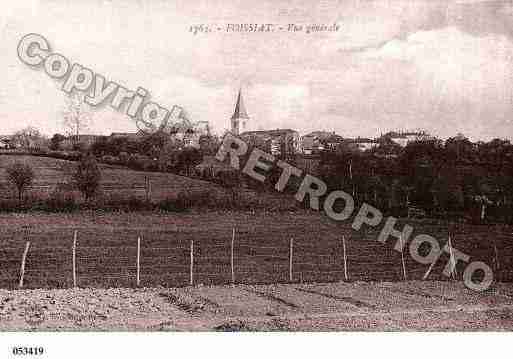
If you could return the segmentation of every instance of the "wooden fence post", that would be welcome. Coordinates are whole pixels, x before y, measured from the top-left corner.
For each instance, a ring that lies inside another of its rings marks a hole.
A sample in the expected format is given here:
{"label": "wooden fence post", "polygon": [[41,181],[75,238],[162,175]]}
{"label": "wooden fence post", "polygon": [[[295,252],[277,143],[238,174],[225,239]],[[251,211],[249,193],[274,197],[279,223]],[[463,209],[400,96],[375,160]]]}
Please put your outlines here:
{"label": "wooden fence post", "polygon": [[437,257],[435,260],[434,259],[430,266],[426,272],[423,277],[423,280],[426,280],[432,270],[438,259]]}
{"label": "wooden fence post", "polygon": [[407,280],[406,269],[405,262],[404,251],[404,247],[403,238],[401,234],[400,238],[401,248],[401,257],[403,273],[403,278],[405,282]]}
{"label": "wooden fence post", "polygon": [[346,244],[345,237],[343,234],[342,238],[343,246],[343,253],[344,267],[344,271],[345,281],[348,281],[347,261]]}
{"label": "wooden fence post", "polygon": [[77,230],[74,231],[73,246],[72,253],[73,279],[73,286],[74,288],[77,287],[77,283],[76,266],[76,255],[77,235]]}
{"label": "wooden fence post", "polygon": [[448,244],[450,257],[451,265],[451,273],[452,279],[456,279],[456,274],[457,276],[456,269],[456,263],[454,258],[454,254],[453,254],[451,238],[450,234],[449,233],[448,240]]}
{"label": "wooden fence post", "polygon": [[194,257],[194,242],[192,239],[190,242],[190,285],[193,286],[194,284],[193,275]]}
{"label": "wooden fence post", "polygon": [[289,259],[289,281],[292,282],[293,280],[293,243],[294,241],[292,237],[290,240]]}
{"label": "wooden fence post", "polygon": [[25,269],[26,258],[29,250],[30,245],[30,241],[27,241],[26,244],[25,249],[23,253],[20,271],[20,275],[19,288],[21,289],[23,286],[24,279]]}
{"label": "wooden fence post", "polygon": [[499,255],[497,245],[497,238],[500,238],[499,233],[500,235],[501,231],[499,227],[499,225],[495,226],[496,231],[496,235],[493,240],[494,250],[495,273],[494,273],[497,278],[497,281],[500,281],[502,279],[500,273],[500,266]]}
{"label": "wooden fence post", "polygon": [[149,202],[151,198],[151,182],[148,176],[145,176],[145,187],[146,201]]}
{"label": "wooden fence post", "polygon": [[234,265],[234,251],[235,233],[235,227],[234,227],[232,232],[231,249],[231,280],[232,286],[235,282],[235,278]]}
{"label": "wooden fence post", "polygon": [[140,249],[141,239],[142,238],[138,237],[137,242],[137,272],[136,281],[138,288],[140,285]]}
{"label": "wooden fence post", "polygon": [[494,246],[495,264],[495,270],[497,275],[498,273],[500,268],[500,264],[499,259],[497,246],[494,240]]}

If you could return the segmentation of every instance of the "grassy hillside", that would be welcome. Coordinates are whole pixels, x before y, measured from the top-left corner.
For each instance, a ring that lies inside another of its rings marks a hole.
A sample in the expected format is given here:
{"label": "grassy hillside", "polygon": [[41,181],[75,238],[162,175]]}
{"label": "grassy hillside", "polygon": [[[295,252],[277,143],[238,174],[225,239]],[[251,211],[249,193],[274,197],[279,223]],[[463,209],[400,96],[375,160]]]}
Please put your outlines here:
{"label": "grassy hillside", "polygon": [[[220,191],[220,187],[208,182],[189,178],[168,173],[158,173],[142,172],[101,164],[102,174],[101,188],[104,193],[110,194],[115,193],[126,197],[134,195],[143,198],[145,194],[145,177],[149,178],[151,185],[151,198],[155,201],[174,195],[183,189],[190,192],[207,190]],[[55,188],[57,184],[66,182],[77,163],[64,160],[43,157],[29,156],[0,155],[0,198],[14,198],[15,194],[12,187],[7,180],[5,170],[8,165],[16,161],[21,161],[30,165],[34,170],[36,176],[34,184],[27,194],[42,197],[48,196]]]}
{"label": "grassy hillside", "polygon": [[[30,288],[41,287],[67,287],[71,285],[71,253],[74,230],[78,231],[77,267],[80,286],[134,286],[137,237],[141,237],[141,284],[145,286],[180,286],[189,283],[190,240],[194,240],[194,283],[228,283],[230,279],[230,249],[232,229],[236,227],[235,256],[235,279],[241,283],[282,282],[289,281],[289,240],[294,239],[293,281],[335,281],[344,279],[342,235],[347,239],[348,276],[351,280],[384,281],[402,280],[401,255],[392,250],[394,240],[384,245],[375,240],[377,232],[367,231],[354,232],[348,223],[335,223],[323,215],[310,212],[282,213],[243,211],[170,214],[154,212],[120,213],[102,213],[83,211],[72,213],[20,213],[0,214],[0,287],[15,287],[18,281],[21,258],[26,241],[31,242],[27,263],[26,286]],[[507,226],[477,226],[453,223],[450,229],[453,246],[471,256],[473,260],[481,260],[491,265],[500,280],[513,280],[513,243],[512,228]],[[181,190],[194,191],[224,191],[212,183],[164,173],[148,173],[102,165],[104,193],[144,196],[145,175],[149,177],[152,184],[152,200],[158,200],[176,194]],[[0,156],[0,196],[13,197],[6,180],[4,167],[16,160],[26,161],[36,171],[36,182],[30,193],[40,196],[50,193],[58,183],[64,182],[76,163],[55,159],[26,156]],[[430,234],[439,239],[447,238],[448,226],[426,223],[415,225],[415,234]],[[421,279],[428,266],[416,264],[406,252],[407,279]],[[262,195],[253,193],[260,203],[268,205],[273,201],[285,203],[287,197],[270,194]],[[429,279],[446,279],[440,275],[449,257],[445,252],[433,271]]]}

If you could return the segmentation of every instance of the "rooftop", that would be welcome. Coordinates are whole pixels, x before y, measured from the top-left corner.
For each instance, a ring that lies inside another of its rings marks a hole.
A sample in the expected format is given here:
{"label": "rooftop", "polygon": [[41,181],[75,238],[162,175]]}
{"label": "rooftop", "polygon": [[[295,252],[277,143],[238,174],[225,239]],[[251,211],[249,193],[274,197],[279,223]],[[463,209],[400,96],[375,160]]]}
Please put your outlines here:
{"label": "rooftop", "polygon": [[273,130],[265,130],[247,131],[242,133],[241,136],[248,135],[280,135],[293,133],[297,133],[297,131],[290,129],[275,129]]}

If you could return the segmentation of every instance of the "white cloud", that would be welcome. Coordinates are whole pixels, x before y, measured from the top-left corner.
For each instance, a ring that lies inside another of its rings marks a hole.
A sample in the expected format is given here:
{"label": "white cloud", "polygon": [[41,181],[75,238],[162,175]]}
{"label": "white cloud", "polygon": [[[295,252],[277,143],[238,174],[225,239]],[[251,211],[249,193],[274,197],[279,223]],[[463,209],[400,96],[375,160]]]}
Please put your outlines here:
{"label": "white cloud", "polygon": [[461,130],[476,136],[493,137],[513,132],[509,119],[512,115],[513,83],[513,42],[503,35],[493,34],[482,36],[473,36],[453,27],[447,28],[413,33],[404,40],[398,39],[391,40],[378,49],[367,50],[359,57],[362,61],[361,67],[385,69],[387,73],[379,75],[374,71],[376,88],[372,92],[374,108],[380,109],[381,116],[388,112],[393,113],[392,118],[399,118],[401,123],[411,123],[431,129],[446,136]]}
{"label": "white cloud", "polygon": [[459,94],[473,96],[493,93],[498,96],[504,91],[511,91],[511,80],[513,69],[513,43],[503,35],[489,35],[480,37],[469,35],[456,28],[452,27],[438,30],[416,32],[408,36],[407,40],[391,40],[377,50],[368,50],[362,56],[368,59],[395,60],[409,62],[415,65],[421,78],[431,78],[435,85],[440,88],[448,88],[455,95]]}

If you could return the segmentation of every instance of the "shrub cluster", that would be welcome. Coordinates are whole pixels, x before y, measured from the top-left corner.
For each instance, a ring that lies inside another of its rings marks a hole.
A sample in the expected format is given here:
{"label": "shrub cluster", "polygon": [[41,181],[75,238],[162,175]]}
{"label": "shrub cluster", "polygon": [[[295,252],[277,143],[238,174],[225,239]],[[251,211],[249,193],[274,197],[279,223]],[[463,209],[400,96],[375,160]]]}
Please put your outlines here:
{"label": "shrub cluster", "polygon": [[184,190],[157,201],[150,202],[143,198],[118,194],[104,194],[100,193],[88,201],[84,201],[80,195],[66,184],[61,184],[46,198],[28,197],[22,202],[11,199],[0,200],[0,212],[24,212],[37,211],[54,213],[63,212],[70,212],[82,210],[92,210],[108,212],[115,212],[154,211],[179,213],[194,210],[241,210],[245,211],[262,210],[271,212],[294,211],[300,209],[301,204],[293,200],[289,201],[270,197],[260,196],[253,193],[244,193],[235,199],[228,193],[218,193],[206,190],[198,191],[190,191]]}

